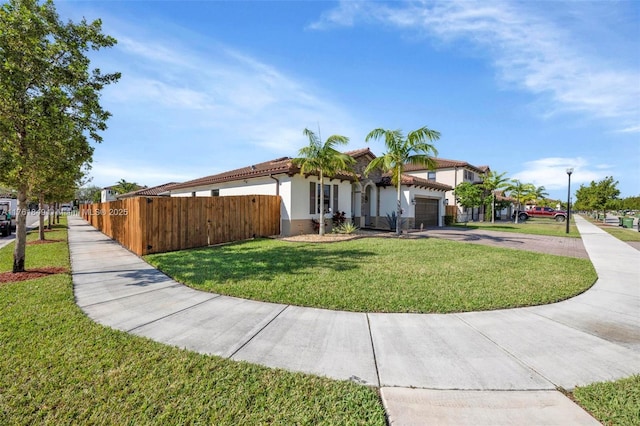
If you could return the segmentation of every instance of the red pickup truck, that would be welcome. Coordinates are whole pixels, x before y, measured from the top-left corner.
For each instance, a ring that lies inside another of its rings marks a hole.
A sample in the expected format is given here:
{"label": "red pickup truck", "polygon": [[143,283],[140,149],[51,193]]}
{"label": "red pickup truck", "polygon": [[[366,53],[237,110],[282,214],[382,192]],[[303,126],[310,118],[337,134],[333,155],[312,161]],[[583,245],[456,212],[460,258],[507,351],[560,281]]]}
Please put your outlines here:
{"label": "red pickup truck", "polygon": [[524,221],[531,217],[536,217],[551,218],[559,222],[565,222],[567,215],[566,211],[556,210],[550,207],[536,207],[523,211],[517,212],[519,221]]}

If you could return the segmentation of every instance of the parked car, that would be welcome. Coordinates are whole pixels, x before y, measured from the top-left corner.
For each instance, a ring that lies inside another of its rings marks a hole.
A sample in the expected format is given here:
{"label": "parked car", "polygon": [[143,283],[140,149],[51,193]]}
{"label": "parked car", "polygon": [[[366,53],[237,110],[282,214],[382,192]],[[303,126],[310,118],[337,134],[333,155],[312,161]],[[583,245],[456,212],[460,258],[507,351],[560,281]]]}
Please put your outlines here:
{"label": "parked car", "polygon": [[536,206],[528,210],[522,211],[516,211],[512,216],[513,219],[517,213],[519,221],[525,221],[532,217],[552,218],[558,222],[564,222],[567,217],[567,212],[560,210],[556,210],[550,207],[540,207]]}
{"label": "parked car", "polygon": [[10,235],[12,230],[11,225],[11,220],[7,218],[7,213],[6,215],[4,212],[0,213],[0,234],[2,237],[6,237]]}

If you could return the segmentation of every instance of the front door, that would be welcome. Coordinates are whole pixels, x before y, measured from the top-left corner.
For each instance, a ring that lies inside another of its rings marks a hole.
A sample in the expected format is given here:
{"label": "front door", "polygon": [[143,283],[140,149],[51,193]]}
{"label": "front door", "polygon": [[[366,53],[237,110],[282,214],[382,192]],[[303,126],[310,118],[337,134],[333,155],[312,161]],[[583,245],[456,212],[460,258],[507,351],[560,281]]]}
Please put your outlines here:
{"label": "front door", "polygon": [[361,211],[364,218],[364,227],[370,227],[372,223],[371,217],[371,208],[370,208],[372,201],[371,193],[372,193],[371,187],[369,184],[365,189],[362,199],[362,204]]}

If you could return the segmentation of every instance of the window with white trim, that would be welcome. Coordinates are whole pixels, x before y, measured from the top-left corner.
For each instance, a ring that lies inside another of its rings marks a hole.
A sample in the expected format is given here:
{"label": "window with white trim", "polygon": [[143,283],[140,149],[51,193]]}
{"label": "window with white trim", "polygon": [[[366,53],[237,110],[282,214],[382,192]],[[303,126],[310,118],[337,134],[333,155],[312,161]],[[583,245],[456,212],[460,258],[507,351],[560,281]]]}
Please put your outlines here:
{"label": "window with white trim", "polygon": [[[330,185],[324,184],[324,206],[323,211],[326,213],[334,212],[338,211],[339,189],[339,185]],[[321,187],[319,183],[313,182],[309,182],[309,214],[320,214],[320,193]]]}

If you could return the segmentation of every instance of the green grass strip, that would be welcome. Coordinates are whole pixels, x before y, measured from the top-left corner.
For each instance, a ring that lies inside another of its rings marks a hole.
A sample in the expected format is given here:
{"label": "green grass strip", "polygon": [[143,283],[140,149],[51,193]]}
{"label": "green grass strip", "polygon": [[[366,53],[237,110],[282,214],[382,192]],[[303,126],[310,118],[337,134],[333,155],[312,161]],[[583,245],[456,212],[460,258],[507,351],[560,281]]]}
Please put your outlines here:
{"label": "green grass strip", "polygon": [[569,234],[566,233],[566,222],[556,222],[555,220],[547,218],[531,218],[525,221],[517,223],[508,221],[496,221],[494,224],[488,221],[482,222],[470,222],[466,224],[460,223],[455,224],[456,227],[466,227],[472,229],[480,229],[490,231],[496,231],[549,236],[580,238],[580,234],[572,218],[570,220]]}
{"label": "green grass strip", "polygon": [[588,260],[434,239],[364,238],[329,244],[293,243],[276,240],[264,239],[215,247],[181,251],[147,256],[146,260],[174,278],[194,288],[232,296],[279,303],[360,312],[398,312],[443,313],[486,310],[552,303],[578,294],[589,288],[596,280],[595,270]]}
{"label": "green grass strip", "polygon": [[[70,274],[61,274],[35,280],[0,285],[0,425],[52,424],[201,424],[205,425],[280,424],[385,424],[385,415],[376,390],[348,382],[342,382],[203,355],[161,344],[98,325],[86,317],[74,303]],[[68,266],[67,242],[52,243],[27,247],[27,268],[50,266]],[[12,244],[0,250],[0,272],[11,270]],[[62,238],[67,231],[61,229],[47,234],[47,238]]]}
{"label": "green grass strip", "polygon": [[628,426],[640,424],[640,375],[634,375],[632,377],[610,382],[597,383],[582,387],[577,387],[573,393],[573,397],[579,404],[593,415],[599,421],[605,425],[613,425]]}

